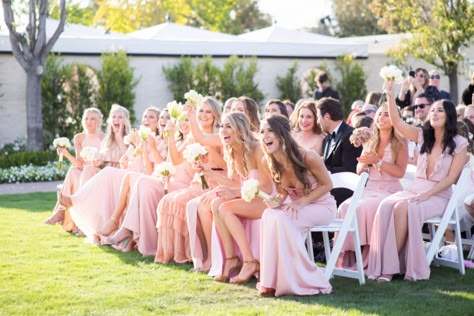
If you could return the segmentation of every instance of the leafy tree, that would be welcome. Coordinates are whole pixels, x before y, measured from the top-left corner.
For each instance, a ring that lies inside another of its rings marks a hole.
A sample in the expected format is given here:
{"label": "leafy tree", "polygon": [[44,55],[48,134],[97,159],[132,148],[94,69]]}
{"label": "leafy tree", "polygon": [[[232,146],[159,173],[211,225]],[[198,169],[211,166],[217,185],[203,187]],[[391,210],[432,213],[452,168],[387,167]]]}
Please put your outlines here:
{"label": "leafy tree", "polygon": [[385,33],[384,29],[379,26],[377,22],[378,20],[375,14],[370,10],[369,5],[372,1],[370,0],[333,0],[333,8],[338,24],[338,36],[342,37],[381,34]]}
{"label": "leafy tree", "polygon": [[218,92],[219,88],[219,81],[220,71],[218,67],[213,64],[212,56],[206,56],[201,60],[197,63],[194,69],[194,77],[193,79],[194,89],[200,93],[207,94],[207,95],[216,96]]}
{"label": "leafy tree", "polygon": [[129,63],[129,59],[125,51],[121,50],[117,52],[106,52],[102,54],[102,69],[98,73],[99,86],[97,100],[97,106],[101,111],[103,113],[108,113],[112,104],[117,103],[125,107],[129,110],[132,124],[134,123],[135,119],[134,107],[135,103],[135,94],[134,90],[139,81],[140,80],[134,78],[134,68],[131,67]]}
{"label": "leafy tree", "polygon": [[341,79],[336,85],[336,89],[340,96],[342,105],[343,105],[346,115],[351,111],[350,107],[353,101],[360,99],[365,99],[367,92],[365,83],[367,78],[362,66],[359,62],[354,61],[354,58],[350,55],[337,58],[335,64],[335,68],[340,74]]}
{"label": "leafy tree", "polygon": [[[88,26],[93,25],[94,19],[94,15],[95,13],[92,7],[82,7],[77,3],[75,3],[70,0],[68,0],[66,10],[67,14],[66,21],[67,23],[78,24],[82,24]],[[60,8],[56,1],[49,1],[52,2],[50,13],[50,17],[54,19],[60,19]]]}
{"label": "leafy tree", "polygon": [[474,3],[468,0],[458,0],[446,1],[442,0],[426,1],[420,1],[426,3],[427,11],[423,10],[410,4],[410,8],[406,9],[401,6],[406,0],[396,2],[392,1],[385,2],[379,1],[374,1],[378,14],[383,14],[387,17],[382,21],[389,21],[384,24],[388,31],[392,31],[395,25],[401,32],[409,32],[413,34],[411,38],[403,40],[400,46],[388,52],[398,61],[405,61],[409,55],[424,60],[440,69],[448,76],[450,85],[450,93],[453,101],[457,104],[458,96],[458,76],[459,66],[464,59],[462,50],[470,44],[474,38],[474,25],[472,21],[474,17]]}
{"label": "leafy tree", "polygon": [[162,70],[168,82],[168,87],[172,93],[174,100],[179,102],[184,100],[184,94],[188,91],[193,88],[193,80],[194,66],[191,57],[181,57],[180,62],[172,66],[168,67],[162,67]]}
{"label": "leafy tree", "polygon": [[5,23],[9,31],[9,36],[13,54],[25,72],[27,80],[26,89],[27,138],[27,145],[28,149],[37,150],[41,150],[43,146],[42,104],[41,89],[41,81],[44,70],[44,65],[50,51],[62,32],[63,32],[66,16],[66,11],[65,0],[61,0],[59,5],[60,17],[58,26],[49,39],[46,36],[46,20],[48,16],[48,0],[29,0],[28,14],[29,18],[25,33],[18,30],[12,6],[14,1],[8,0],[2,0]]}
{"label": "leafy tree", "polygon": [[295,62],[287,71],[286,75],[283,77],[277,76],[276,81],[277,81],[276,85],[280,92],[280,96],[279,98],[283,100],[288,99],[293,102],[297,102],[301,97],[302,93],[301,92],[301,88],[299,80],[295,75],[299,65]]}

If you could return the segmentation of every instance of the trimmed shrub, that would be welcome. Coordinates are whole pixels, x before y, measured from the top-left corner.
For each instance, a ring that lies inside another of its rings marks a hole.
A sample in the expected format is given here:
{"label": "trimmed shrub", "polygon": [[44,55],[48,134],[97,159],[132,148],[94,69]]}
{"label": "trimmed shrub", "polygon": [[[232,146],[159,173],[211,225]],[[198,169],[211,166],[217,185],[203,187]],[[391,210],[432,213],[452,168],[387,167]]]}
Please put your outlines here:
{"label": "trimmed shrub", "polygon": [[180,61],[176,64],[168,68],[163,66],[162,70],[168,82],[168,87],[172,93],[174,100],[179,102],[183,102],[185,93],[192,89],[193,85],[193,76],[194,68],[192,60],[190,57],[181,57]]}
{"label": "trimmed shrub", "polygon": [[295,103],[302,97],[300,82],[296,75],[295,75],[298,69],[298,64],[295,62],[287,71],[286,75],[283,77],[277,76],[276,81],[276,85],[280,92],[279,98],[282,100],[288,99]]}
{"label": "trimmed shrub", "polygon": [[336,85],[336,89],[339,93],[344,110],[345,115],[349,114],[351,110],[350,107],[353,101],[359,99],[365,99],[367,93],[366,84],[365,84],[367,77],[360,62],[355,61],[353,56],[348,55],[343,57],[337,58],[335,65],[336,70],[341,74],[341,80]]}

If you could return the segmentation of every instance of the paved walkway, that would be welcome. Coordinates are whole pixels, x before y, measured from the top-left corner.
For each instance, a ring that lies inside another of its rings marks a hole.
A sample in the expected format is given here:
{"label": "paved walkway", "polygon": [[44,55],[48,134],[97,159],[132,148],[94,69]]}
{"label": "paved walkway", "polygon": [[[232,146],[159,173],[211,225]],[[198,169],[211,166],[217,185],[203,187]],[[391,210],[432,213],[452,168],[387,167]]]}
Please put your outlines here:
{"label": "paved walkway", "polygon": [[0,195],[5,194],[18,194],[22,193],[45,192],[56,192],[57,189],[57,185],[62,183],[62,181],[54,181],[52,182],[36,182],[26,183],[4,184],[0,184]]}

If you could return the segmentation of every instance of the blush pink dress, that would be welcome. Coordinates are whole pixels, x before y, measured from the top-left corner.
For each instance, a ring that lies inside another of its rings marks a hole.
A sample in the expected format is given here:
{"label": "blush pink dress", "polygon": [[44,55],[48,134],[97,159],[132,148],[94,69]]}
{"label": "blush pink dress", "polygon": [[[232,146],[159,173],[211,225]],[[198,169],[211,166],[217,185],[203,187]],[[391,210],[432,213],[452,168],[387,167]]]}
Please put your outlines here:
{"label": "blush pink dress", "polygon": [[[359,204],[356,210],[357,222],[359,233],[361,246],[369,246],[371,237],[373,222],[377,209],[381,201],[390,195],[403,190],[403,188],[399,178],[393,176],[382,170],[378,170],[375,166],[369,169],[369,176],[368,181],[363,193]],[[353,268],[355,263],[354,242],[352,233],[348,233],[343,245],[340,256],[337,263],[337,268]],[[385,147],[382,160],[388,164],[394,164],[396,157],[392,157],[391,145],[390,144]],[[344,218],[352,199],[348,199],[339,206],[337,217]],[[364,266],[367,266],[368,252],[364,250],[363,255]]]}
{"label": "blush pink dress", "polygon": [[[319,225],[327,225],[334,219],[337,209],[335,200],[329,192],[318,199],[299,209],[296,219],[280,209],[265,209],[261,221],[261,246],[260,269],[260,286],[275,290],[275,296],[288,295],[312,295],[322,293],[328,294],[332,291],[332,287],[322,271],[310,259],[305,244],[308,231],[311,227]],[[304,193],[302,189],[298,188],[282,188],[288,193],[289,201],[294,201],[302,197]],[[313,190],[318,187],[317,180],[308,171],[308,176]]]}
{"label": "blush pink dress", "polygon": [[[85,166],[80,168],[73,166],[69,168],[67,173],[60,192],[66,195],[71,195],[78,191],[92,176],[84,176],[84,173],[89,174],[86,170]],[[85,135],[81,144],[81,148],[89,147],[93,147],[100,151],[101,141],[99,137],[94,137],[92,138],[90,134],[85,134]],[[64,219],[62,225],[63,229],[68,232],[73,231],[76,227],[72,219],[68,210],[65,211]],[[57,212],[61,206],[58,201],[54,207],[53,212]]]}
{"label": "blush pink dress", "polygon": [[127,174],[129,175],[130,184],[131,188],[139,176],[144,174],[145,170],[142,157],[133,155],[133,150],[128,150],[126,155],[129,155],[129,161],[127,169],[120,169],[112,167],[106,167],[99,172],[93,177],[77,192],[71,196],[72,206],[70,209],[71,217],[79,229],[85,234],[89,241],[93,241],[94,237],[97,233],[110,219],[113,213],[120,194],[121,183]]}
{"label": "blush pink dress", "polygon": [[[122,226],[133,232],[133,239],[137,246],[138,251],[144,256],[151,256],[155,255],[157,248],[157,240],[158,236],[156,227],[157,219],[157,207],[164,194],[164,185],[162,179],[156,175],[151,176],[141,176],[134,185],[131,191],[131,195],[128,207],[123,221]],[[188,187],[192,177],[192,172],[188,162],[183,162],[175,168],[176,172],[170,179],[168,187],[168,193],[165,197],[171,194],[175,191]]]}
{"label": "blush pink dress", "polygon": [[[430,271],[427,261],[422,236],[422,227],[424,220],[442,215],[447,205],[452,193],[451,187],[421,202],[408,202],[408,235],[405,247],[399,255],[397,251],[393,211],[395,203],[401,200],[406,200],[433,187],[447,176],[454,156],[444,151],[440,156],[430,175],[426,174],[428,162],[427,152],[418,156],[416,177],[410,188],[392,195],[383,200],[379,206],[374,220],[370,246],[367,275],[371,279],[376,279],[383,274],[391,275],[400,273],[405,275],[405,279],[418,280],[429,279]],[[467,141],[459,135],[454,138],[456,144],[455,155],[467,147]],[[418,143],[420,146],[424,143],[421,128],[418,137]]]}

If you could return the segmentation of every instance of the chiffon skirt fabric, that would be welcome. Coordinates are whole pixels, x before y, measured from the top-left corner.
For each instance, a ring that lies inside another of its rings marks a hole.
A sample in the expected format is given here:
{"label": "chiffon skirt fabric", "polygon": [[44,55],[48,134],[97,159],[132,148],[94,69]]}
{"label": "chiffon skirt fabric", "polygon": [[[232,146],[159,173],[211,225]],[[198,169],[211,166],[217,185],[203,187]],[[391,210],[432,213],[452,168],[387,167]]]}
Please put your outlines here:
{"label": "chiffon skirt fabric", "polygon": [[310,259],[305,244],[308,231],[313,226],[329,224],[335,218],[336,206],[332,198],[333,203],[310,204],[300,209],[296,219],[279,209],[266,209],[263,214],[261,222],[261,247],[260,270],[260,286],[267,288],[275,289],[275,296],[288,295],[311,295],[321,293],[330,293],[332,288],[328,280],[320,269]]}

